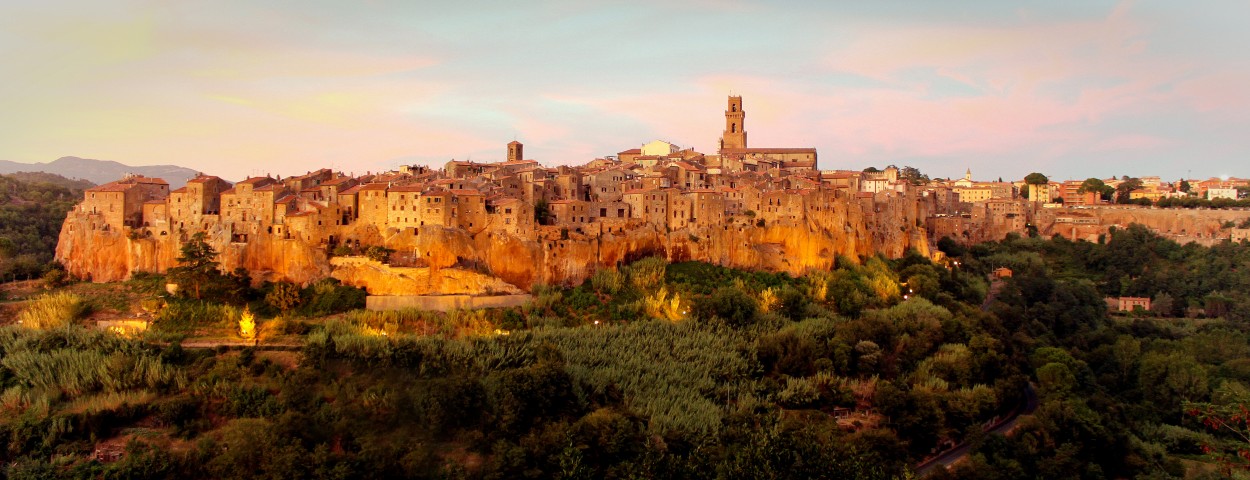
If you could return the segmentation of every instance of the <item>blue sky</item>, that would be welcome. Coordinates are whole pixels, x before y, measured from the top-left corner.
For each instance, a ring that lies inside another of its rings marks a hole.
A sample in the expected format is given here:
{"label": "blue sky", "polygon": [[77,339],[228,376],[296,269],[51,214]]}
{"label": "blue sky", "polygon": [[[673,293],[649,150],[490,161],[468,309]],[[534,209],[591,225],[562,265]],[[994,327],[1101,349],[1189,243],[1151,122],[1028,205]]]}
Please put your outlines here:
{"label": "blue sky", "polygon": [[433,2],[170,2],[9,1],[0,7],[0,106],[0,159],[41,163],[67,154],[137,164],[175,163],[233,179],[268,173],[287,175],[326,166],[360,174],[408,163],[442,164],[450,159],[501,160],[510,140],[525,142],[527,156],[549,164],[578,164],[659,138],[712,153],[722,127],[726,94],[743,94],[751,146],[817,146],[822,169],[910,164],[935,177],[960,176],[969,167],[977,178],[1017,178],[1037,170],[1059,179],[1129,175],[1250,176],[1243,158],[1250,149],[1250,52],[1250,34],[1241,24],[1250,11],[1246,2],[967,2]]}

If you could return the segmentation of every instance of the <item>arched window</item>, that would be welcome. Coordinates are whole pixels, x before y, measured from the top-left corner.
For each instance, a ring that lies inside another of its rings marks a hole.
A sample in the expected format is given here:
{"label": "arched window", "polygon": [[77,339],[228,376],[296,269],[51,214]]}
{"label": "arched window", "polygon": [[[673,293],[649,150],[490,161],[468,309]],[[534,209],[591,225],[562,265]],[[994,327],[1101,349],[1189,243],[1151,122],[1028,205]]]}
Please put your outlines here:
{"label": "arched window", "polygon": [[736,123],[731,123],[731,133],[736,133]]}

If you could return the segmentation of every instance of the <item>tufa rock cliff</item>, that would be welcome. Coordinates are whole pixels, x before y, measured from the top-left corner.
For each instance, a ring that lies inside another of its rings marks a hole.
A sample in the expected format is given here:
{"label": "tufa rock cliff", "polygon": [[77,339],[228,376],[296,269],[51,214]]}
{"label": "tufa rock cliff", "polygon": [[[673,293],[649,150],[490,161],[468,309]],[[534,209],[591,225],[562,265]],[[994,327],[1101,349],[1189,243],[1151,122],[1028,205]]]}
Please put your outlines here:
{"label": "tufa rock cliff", "polygon": [[[531,239],[496,231],[473,234],[460,229],[432,226],[380,232],[368,225],[344,226],[337,237],[365,245],[383,245],[396,251],[389,266],[358,257],[328,258],[326,245],[257,234],[246,242],[231,242],[228,232],[215,226],[207,229],[209,243],[218,251],[223,269],[246,268],[257,282],[284,280],[305,283],[329,276],[365,288],[373,295],[498,294],[526,291],[536,284],[579,284],[599,269],[618,266],[654,254],[676,261],[696,260],[734,267],[801,274],[810,269],[829,269],[839,255],[853,258],[880,253],[896,258],[912,248],[926,255],[930,252],[921,220],[928,212],[923,203],[908,197],[895,197],[867,206],[856,201],[839,200],[800,220],[773,220],[760,227],[755,219],[740,217],[720,225],[669,232],[650,224],[618,232],[586,234],[543,227]],[[91,215],[74,210],[67,218],[60,235],[56,257],[73,275],[98,282],[122,281],[135,272],[162,272],[176,265],[181,243],[190,235],[179,232],[155,232],[151,229],[103,229]]]}

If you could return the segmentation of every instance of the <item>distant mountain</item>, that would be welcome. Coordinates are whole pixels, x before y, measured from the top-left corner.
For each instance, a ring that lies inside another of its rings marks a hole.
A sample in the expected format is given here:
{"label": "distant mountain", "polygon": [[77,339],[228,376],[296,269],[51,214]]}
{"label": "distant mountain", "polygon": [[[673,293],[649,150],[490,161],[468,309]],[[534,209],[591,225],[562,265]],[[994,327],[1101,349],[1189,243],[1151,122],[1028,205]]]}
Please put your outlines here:
{"label": "distant mountain", "polygon": [[186,181],[196,176],[197,171],[183,167],[171,165],[129,166],[118,162],[78,158],[70,156],[61,158],[48,163],[22,163],[0,160],[0,174],[39,171],[61,175],[70,178],[83,179],[98,184],[103,184],[123,178],[128,172],[151,177],[161,178],[169,183],[172,190],[184,185]]}

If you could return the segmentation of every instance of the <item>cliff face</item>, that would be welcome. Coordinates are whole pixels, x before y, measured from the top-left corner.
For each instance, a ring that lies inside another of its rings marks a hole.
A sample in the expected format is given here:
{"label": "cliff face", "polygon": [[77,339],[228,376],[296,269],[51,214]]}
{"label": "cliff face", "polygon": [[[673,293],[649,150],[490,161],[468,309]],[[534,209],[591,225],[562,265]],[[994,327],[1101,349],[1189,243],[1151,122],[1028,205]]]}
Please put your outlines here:
{"label": "cliff face", "polygon": [[[176,265],[182,242],[178,235],[140,236],[114,229],[104,230],[97,228],[90,216],[71,212],[62,228],[57,245],[56,258],[75,276],[97,282],[125,281],[134,272],[151,272],[162,273]],[[302,283],[330,276],[330,267],[324,249],[298,241],[264,237],[245,243],[230,243],[228,235],[219,230],[208,231],[207,240],[219,254],[218,260],[226,271],[241,267],[248,269],[256,281],[287,279]]]}
{"label": "cliff face", "polygon": [[[574,231],[530,239],[497,232],[470,233],[459,229],[436,227],[380,232],[372,227],[344,227],[340,238],[359,239],[363,245],[384,244],[410,267],[392,267],[358,258],[328,258],[324,246],[260,235],[245,243],[229,243],[230,234],[218,228],[208,232],[207,240],[220,254],[219,260],[225,269],[247,268],[256,280],[287,280],[304,283],[331,276],[381,295],[517,293],[538,284],[579,284],[599,269],[618,266],[654,254],[676,261],[697,260],[728,266],[800,274],[810,269],[829,269],[839,255],[851,258],[878,253],[896,257],[913,248],[928,255],[925,231],[917,225],[925,213],[916,201],[899,198],[869,214],[856,202],[838,202],[824,207],[802,220],[774,220],[762,226],[743,216],[733,223],[670,232],[652,225],[591,237]],[[140,236],[124,231],[97,229],[88,215],[72,211],[61,232],[56,256],[72,274],[98,282],[126,280],[133,272],[163,272],[176,265],[182,239],[180,235]]]}
{"label": "cliff face", "polygon": [[[1114,206],[1110,207],[1045,209],[1037,214],[1039,231],[1044,237],[1059,234],[1071,239],[1081,239],[1095,242],[1098,236],[1107,233],[1111,226],[1123,227],[1134,223],[1143,225],[1159,234],[1181,243],[1196,242],[1202,244],[1213,244],[1228,238],[1231,231],[1223,227],[1226,222],[1240,223],[1250,217],[1250,212],[1235,210],[1156,209],[1151,208]],[[1056,221],[1066,217],[1088,219],[1089,224],[1077,224]]]}

